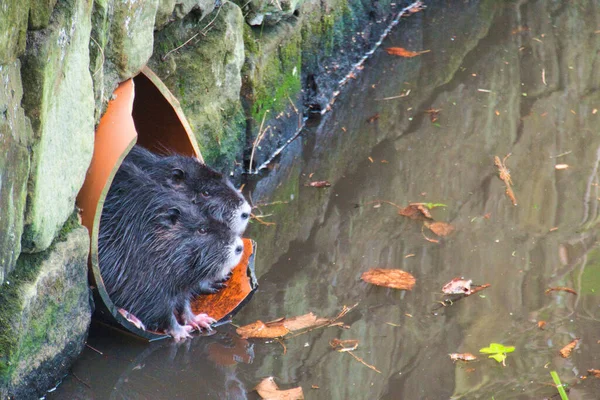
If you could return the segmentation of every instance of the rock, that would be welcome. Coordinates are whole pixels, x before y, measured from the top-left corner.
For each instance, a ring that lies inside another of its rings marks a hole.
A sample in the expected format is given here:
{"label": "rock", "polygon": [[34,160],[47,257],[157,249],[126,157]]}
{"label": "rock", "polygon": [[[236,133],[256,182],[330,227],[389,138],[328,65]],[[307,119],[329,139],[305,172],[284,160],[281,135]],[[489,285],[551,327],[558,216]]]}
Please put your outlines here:
{"label": "rock", "polygon": [[176,0],[159,0],[157,11],[155,19],[155,29],[160,29],[173,20],[172,16],[175,6]]}
{"label": "rock", "polygon": [[11,1],[5,2],[3,1],[0,7],[0,65],[8,64],[13,62],[25,51],[27,25],[29,9],[29,1]]}
{"label": "rock", "polygon": [[25,207],[27,181],[29,174],[29,152],[27,147],[31,139],[32,131],[31,126],[20,105],[23,92],[20,73],[20,63],[18,60],[9,65],[0,66],[0,233],[0,285],[4,281],[4,277],[11,272],[14,267],[21,248],[21,236],[23,229],[23,215]]}
{"label": "rock", "polygon": [[48,29],[29,32],[27,50],[23,58],[22,70],[24,94],[22,104],[32,123],[34,136],[31,152],[31,171],[28,186],[28,196],[22,245],[23,251],[30,252],[42,251],[48,247],[63,224],[73,211],[75,198],[82,184],[92,156],[94,132],[94,108],[92,82],[89,71],[89,53],[91,2],[87,0],[72,0],[58,3]]}
{"label": "rock", "polygon": [[253,25],[260,25],[264,24],[269,25],[275,25],[283,19],[291,17],[299,8],[302,4],[304,0],[252,0],[248,1],[238,0],[235,2],[242,7],[248,24]]}
{"label": "rock", "polygon": [[29,0],[30,4],[29,17],[29,29],[31,30],[42,29],[48,26],[52,12],[58,0]]}
{"label": "rock", "polygon": [[[232,3],[225,3],[221,7],[205,18],[194,13],[179,21],[174,22],[161,31],[157,32],[154,54],[150,62],[150,66],[179,100],[183,110],[198,140],[201,150],[206,162],[218,168],[231,165],[236,156],[241,154],[244,144],[244,116],[240,101],[241,69],[244,62],[244,46],[242,34],[244,22],[240,8]],[[172,51],[188,40],[190,41],[178,50]]]}
{"label": "rock", "polygon": [[91,316],[87,278],[87,261],[89,246],[89,237],[86,229],[76,225],[76,228],[61,235],[61,239],[45,252],[32,255],[25,254],[20,257],[16,268],[8,277],[0,289],[0,398],[38,398],[49,388],[54,386],[67,372],[68,368],[83,348]]}
{"label": "rock", "polygon": [[159,2],[158,0],[139,1],[135,0],[125,0],[123,1],[111,1],[109,6],[110,22],[108,46],[105,53],[108,60],[112,65],[121,81],[125,80],[136,75],[147,62],[152,54],[153,44],[154,24]]}
{"label": "rock", "polygon": [[197,10],[201,11],[202,16],[204,17],[213,12],[215,8],[215,4],[218,0],[177,0],[175,7],[175,16],[180,19],[183,18],[193,10]]}

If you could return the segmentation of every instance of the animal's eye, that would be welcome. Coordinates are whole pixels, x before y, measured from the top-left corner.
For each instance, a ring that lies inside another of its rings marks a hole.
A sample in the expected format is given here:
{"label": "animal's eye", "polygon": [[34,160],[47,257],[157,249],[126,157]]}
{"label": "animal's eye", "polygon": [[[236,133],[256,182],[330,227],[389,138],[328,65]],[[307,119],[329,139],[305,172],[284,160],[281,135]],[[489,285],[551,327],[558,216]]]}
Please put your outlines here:
{"label": "animal's eye", "polygon": [[208,198],[211,196],[209,191],[207,190],[203,190],[201,193],[203,197]]}
{"label": "animal's eye", "polygon": [[207,233],[207,229],[203,227],[202,227],[198,229],[198,233],[202,235],[206,235]]}
{"label": "animal's eye", "polygon": [[184,171],[178,168],[174,168],[171,173],[172,177],[175,181],[181,181],[184,179],[185,175]]}

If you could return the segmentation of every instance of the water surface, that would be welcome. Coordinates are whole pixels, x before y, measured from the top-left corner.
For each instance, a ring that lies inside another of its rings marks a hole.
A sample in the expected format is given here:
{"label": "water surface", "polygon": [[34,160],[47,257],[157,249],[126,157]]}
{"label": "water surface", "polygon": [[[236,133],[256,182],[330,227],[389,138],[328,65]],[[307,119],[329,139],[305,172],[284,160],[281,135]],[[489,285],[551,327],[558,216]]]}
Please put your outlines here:
{"label": "water surface", "polygon": [[[302,386],[307,399],[522,399],[559,398],[548,371],[555,370],[570,387],[570,399],[600,399],[600,379],[586,376],[588,369],[600,367],[600,249],[598,245],[600,134],[600,5],[594,1],[451,2],[437,1],[424,11],[403,20],[383,46],[432,51],[411,59],[390,56],[381,50],[343,90],[330,113],[313,122],[283,154],[266,176],[247,184],[248,195],[269,226],[254,222],[247,234],[259,243],[256,264],[260,287],[251,302],[235,318],[236,325],[313,312],[321,316],[335,316],[344,305],[359,305],[343,319],[348,329],[336,327],[318,330],[285,341],[285,348],[277,342],[238,339],[234,327],[221,327],[216,335],[176,344],[169,341],[147,344],[95,327],[90,334],[89,346],[62,385],[46,398],[147,399],[197,398],[230,399],[258,399],[252,389],[262,378],[273,375],[282,388]],[[399,216],[395,207],[382,201],[404,206],[413,201],[447,204],[432,211],[434,219],[451,223],[457,230],[437,243],[426,240],[436,238],[422,223]],[[359,280],[362,273],[374,267],[399,268],[416,276],[416,287],[410,292],[372,286]],[[440,305],[442,285],[458,275],[492,287],[444,308]],[[474,353],[493,342],[517,347],[503,365],[482,356],[473,363],[452,362],[447,353]],[[328,343],[335,338],[360,340],[356,355],[382,372],[376,373],[347,354],[334,352]],[[512,176],[518,206],[512,204],[494,165],[494,157],[510,155],[506,162]],[[576,337],[582,340],[569,358],[562,358],[558,351]],[[546,288],[565,285],[579,293],[553,292],[545,295]],[[332,187],[319,189],[307,186],[310,181],[328,180]],[[434,123],[428,110],[440,110]],[[568,169],[555,169],[557,164],[568,164]],[[545,329],[538,329],[538,321],[546,321]]]}

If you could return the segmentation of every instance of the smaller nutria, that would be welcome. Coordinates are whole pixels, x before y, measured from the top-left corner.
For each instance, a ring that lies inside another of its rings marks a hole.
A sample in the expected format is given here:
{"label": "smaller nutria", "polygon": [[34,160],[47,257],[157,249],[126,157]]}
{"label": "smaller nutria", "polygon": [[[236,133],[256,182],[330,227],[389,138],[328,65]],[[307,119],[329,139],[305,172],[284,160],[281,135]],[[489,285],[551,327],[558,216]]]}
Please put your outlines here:
{"label": "smaller nutria", "polygon": [[202,163],[197,158],[174,154],[166,156],[158,155],[136,144],[125,159],[123,165],[131,163],[145,171],[159,184],[181,192],[204,211],[209,213],[213,218],[226,224],[233,231],[240,235],[244,232],[249,221],[251,207],[239,191],[234,188],[230,181],[221,174]]}
{"label": "smaller nutria", "polygon": [[[191,291],[202,281],[214,282],[224,278],[241,259],[243,244],[241,238],[224,224],[205,214],[180,192],[155,183],[148,173],[134,166],[128,166],[113,182],[106,198],[101,218],[98,249],[101,274],[111,300],[119,307],[136,316],[150,330],[165,331],[177,340],[189,337],[190,330],[201,327],[208,328],[215,320],[205,314],[194,315],[190,306]],[[182,323],[178,322],[175,310]]]}

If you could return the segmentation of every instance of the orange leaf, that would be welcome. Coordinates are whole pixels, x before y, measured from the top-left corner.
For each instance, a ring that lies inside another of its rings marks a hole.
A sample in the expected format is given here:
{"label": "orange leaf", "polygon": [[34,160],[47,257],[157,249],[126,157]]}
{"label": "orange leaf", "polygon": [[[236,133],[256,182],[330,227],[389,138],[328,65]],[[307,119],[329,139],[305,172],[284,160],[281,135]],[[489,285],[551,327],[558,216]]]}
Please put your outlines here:
{"label": "orange leaf", "polygon": [[572,294],[577,295],[577,292],[574,290],[570,288],[566,287],[550,287],[552,288],[548,288],[545,292],[545,294],[548,294],[553,291],[564,291]]}
{"label": "orange leaf", "polygon": [[327,181],[316,181],[314,182],[310,182],[307,186],[319,188],[329,187],[332,185]]}
{"label": "orange leaf", "polygon": [[577,338],[572,341],[572,342],[565,346],[560,350],[560,355],[564,358],[568,358],[570,355],[572,351],[577,345],[579,341],[579,338]]}
{"label": "orange leaf", "polygon": [[237,328],[236,333],[245,339],[250,338],[274,338],[281,337],[290,332],[281,322],[274,324],[268,325],[259,320],[253,323]]}
{"label": "orange leaf", "polygon": [[407,207],[399,209],[398,214],[413,219],[420,219],[424,217],[428,219],[433,219],[429,210],[423,203],[410,203]]}
{"label": "orange leaf", "polygon": [[477,359],[477,357],[470,353],[450,353],[449,355],[452,361],[462,360],[463,361],[472,361]]}
{"label": "orange leaf", "polygon": [[410,273],[397,269],[385,269],[375,268],[363,273],[361,279],[366,282],[376,285],[398,289],[403,290],[412,290],[413,287],[416,281],[414,277]]}
{"label": "orange leaf", "polygon": [[590,369],[586,371],[590,374],[596,377],[596,378],[600,378],[600,370],[596,369]]}
{"label": "orange leaf", "polygon": [[287,390],[280,390],[275,382],[273,377],[268,377],[263,380],[254,388],[262,399],[273,400],[300,400],[304,399],[302,387],[299,387]]}
{"label": "orange leaf", "polygon": [[425,226],[428,228],[434,233],[439,236],[446,236],[453,232],[455,229],[453,225],[443,222],[439,222],[427,223],[426,221]]}
{"label": "orange leaf", "polygon": [[430,52],[430,50],[419,51],[417,52],[412,51],[399,47],[389,47],[391,48],[386,48],[385,50],[388,54],[397,56],[410,58],[413,57],[426,53]]}
{"label": "orange leaf", "polygon": [[319,318],[311,312],[307,314],[286,319],[282,321],[283,326],[290,331],[297,331],[297,330],[310,328],[316,326],[324,325],[330,322],[330,319],[326,318]]}
{"label": "orange leaf", "polygon": [[359,341],[354,339],[352,339],[342,340],[335,338],[329,342],[330,346],[339,352],[353,351],[354,350],[358,347]]}
{"label": "orange leaf", "polygon": [[471,287],[471,291],[470,295],[472,295],[491,286],[491,284],[484,284],[482,285],[473,285],[472,289]]}
{"label": "orange leaf", "polygon": [[538,328],[543,330],[547,324],[546,321],[540,320],[539,322],[538,320],[537,326],[538,324]]}

